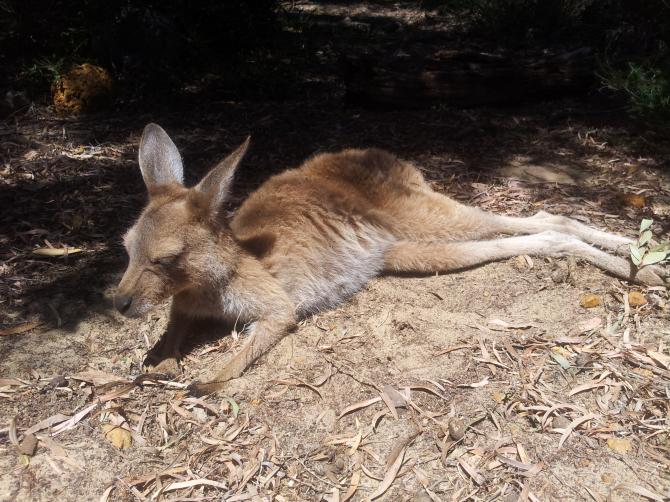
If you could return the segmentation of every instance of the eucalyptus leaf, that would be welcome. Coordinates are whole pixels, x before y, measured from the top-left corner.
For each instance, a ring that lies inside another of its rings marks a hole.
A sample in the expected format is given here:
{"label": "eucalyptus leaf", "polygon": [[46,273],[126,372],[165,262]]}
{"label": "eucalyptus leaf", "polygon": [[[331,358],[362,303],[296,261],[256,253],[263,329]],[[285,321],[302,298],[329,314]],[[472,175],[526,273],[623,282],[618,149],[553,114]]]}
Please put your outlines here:
{"label": "eucalyptus leaf", "polygon": [[229,397],[225,397],[225,400],[230,404],[233,417],[235,418],[238,416],[240,408],[238,404],[233,398]]}
{"label": "eucalyptus leaf", "polygon": [[661,252],[658,251],[654,252],[649,252],[645,254],[641,262],[642,265],[649,265],[661,262],[668,256],[666,252]]}
{"label": "eucalyptus leaf", "polygon": [[642,232],[638,241],[638,246],[642,246],[649,242],[653,236],[651,231],[649,230],[644,230],[646,231]]}
{"label": "eucalyptus leaf", "polygon": [[635,244],[631,244],[629,245],[630,249],[630,253],[632,261],[636,266],[640,265],[640,264],[642,260],[643,251],[638,248]]}
{"label": "eucalyptus leaf", "polygon": [[559,354],[552,352],[551,351],[550,355],[563,369],[567,369],[571,367],[571,363],[563,356]]}
{"label": "eucalyptus leaf", "polygon": [[653,220],[651,219],[643,219],[641,222],[640,229],[640,233],[644,232],[644,231],[649,229],[653,223]]}

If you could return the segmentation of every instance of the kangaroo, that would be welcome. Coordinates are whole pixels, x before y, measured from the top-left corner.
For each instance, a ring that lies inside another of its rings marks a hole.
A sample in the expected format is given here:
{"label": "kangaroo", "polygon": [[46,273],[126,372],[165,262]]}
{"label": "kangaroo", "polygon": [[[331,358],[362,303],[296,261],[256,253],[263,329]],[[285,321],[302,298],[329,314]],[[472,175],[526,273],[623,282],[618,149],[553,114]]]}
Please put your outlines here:
{"label": "kangaroo", "polygon": [[[650,285],[664,285],[668,274],[662,266],[635,267],[630,260],[605,251],[627,253],[628,238],[600,231],[568,218],[541,212],[527,218],[492,214],[461,204],[431,189],[416,166],[380,149],[353,149],[316,155],[298,167],[272,177],[245,200],[230,219],[223,210],[236,169],[248,149],[249,139],[216,166],[193,188],[183,186],[183,168],[179,151],[165,131],[155,123],[145,126],[139,148],[139,166],[149,194],[149,203],[123,239],[130,260],[115,297],[116,308],[127,317],[139,317],[170,297],[172,301],[168,328],[157,353],[154,371],[178,372],[179,347],[194,320],[206,318],[229,319],[249,326],[240,348],[226,362],[211,381],[193,384],[192,391],[201,394],[220,390],[228,379],[239,377],[248,366],[286,335],[300,318],[333,307],[353,295],[372,278],[381,274],[423,274],[455,271],[523,254],[554,257],[577,256],[617,277]],[[524,234],[503,238],[490,238],[501,234]]]}

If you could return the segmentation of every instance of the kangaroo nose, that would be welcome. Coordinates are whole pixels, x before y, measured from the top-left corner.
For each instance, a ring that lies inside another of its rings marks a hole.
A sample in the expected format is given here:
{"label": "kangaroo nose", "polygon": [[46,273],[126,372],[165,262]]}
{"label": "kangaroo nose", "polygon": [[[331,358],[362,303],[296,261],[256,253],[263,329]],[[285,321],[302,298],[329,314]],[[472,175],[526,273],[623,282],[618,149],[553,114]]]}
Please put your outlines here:
{"label": "kangaroo nose", "polygon": [[117,310],[122,314],[126,314],[129,309],[132,302],[132,296],[120,295],[116,295],[114,299],[114,303]]}

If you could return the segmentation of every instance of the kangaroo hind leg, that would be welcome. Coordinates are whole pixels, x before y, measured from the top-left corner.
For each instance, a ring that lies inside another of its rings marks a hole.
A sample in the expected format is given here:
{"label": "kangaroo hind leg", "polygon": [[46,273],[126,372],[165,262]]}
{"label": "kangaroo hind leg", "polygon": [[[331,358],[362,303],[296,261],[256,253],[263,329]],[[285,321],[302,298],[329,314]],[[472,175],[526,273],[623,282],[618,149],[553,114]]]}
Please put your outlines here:
{"label": "kangaroo hind leg", "polygon": [[559,257],[571,255],[582,258],[605,271],[620,278],[650,285],[664,285],[667,272],[663,267],[654,266],[638,269],[630,262],[622,258],[611,255],[594,247],[571,235],[550,231],[546,231],[537,234],[479,241],[445,242],[424,242],[400,241],[394,244],[385,254],[384,271],[388,273],[418,273],[445,272],[463,269],[490,262],[524,254]]}
{"label": "kangaroo hind leg", "polygon": [[541,211],[530,217],[520,217],[501,215],[484,211],[478,208],[462,204],[442,194],[427,189],[413,192],[411,197],[398,199],[390,209],[395,218],[393,233],[399,240],[418,241],[460,241],[485,239],[501,234],[534,234],[549,231],[572,235],[589,244],[624,254],[628,252],[627,245],[633,241],[628,238],[601,231],[564,216],[554,215]]}

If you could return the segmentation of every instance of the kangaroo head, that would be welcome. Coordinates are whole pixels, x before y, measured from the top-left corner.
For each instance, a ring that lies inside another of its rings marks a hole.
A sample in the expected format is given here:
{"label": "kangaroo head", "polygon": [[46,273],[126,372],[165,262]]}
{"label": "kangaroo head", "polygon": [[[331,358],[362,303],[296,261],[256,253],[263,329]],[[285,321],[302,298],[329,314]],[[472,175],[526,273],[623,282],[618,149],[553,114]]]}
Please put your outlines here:
{"label": "kangaroo head", "polygon": [[235,170],[248,148],[249,138],[236,150],[212,169],[196,186],[187,189],[183,184],[183,166],[178,149],[163,129],[155,124],[149,124],[144,129],[139,148],[139,166],[149,193],[149,202],[136,222],[124,236],[124,245],[129,257],[129,263],[115,295],[115,307],[128,318],[141,316],[166,299],[186,289],[211,286],[225,280],[233,269],[237,258],[236,246],[221,211],[222,205],[227,198]]}

